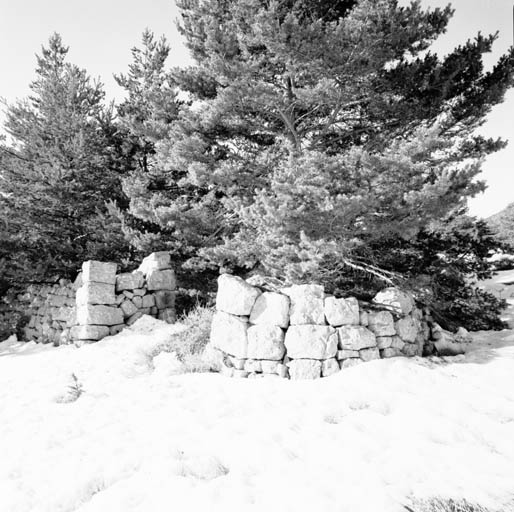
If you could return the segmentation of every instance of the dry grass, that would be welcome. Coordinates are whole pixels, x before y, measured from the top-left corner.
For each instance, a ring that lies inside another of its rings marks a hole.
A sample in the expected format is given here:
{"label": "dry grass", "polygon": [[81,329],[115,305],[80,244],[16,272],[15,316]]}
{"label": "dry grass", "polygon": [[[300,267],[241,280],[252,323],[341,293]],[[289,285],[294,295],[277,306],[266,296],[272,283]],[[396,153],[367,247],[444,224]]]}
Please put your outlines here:
{"label": "dry grass", "polygon": [[164,344],[158,347],[152,357],[162,352],[174,352],[179,360],[184,366],[184,372],[208,372],[216,370],[215,363],[204,356],[204,351],[209,339],[212,320],[214,313],[214,308],[206,307],[198,305],[193,309],[179,319],[179,322],[188,328],[183,331],[175,334]]}
{"label": "dry grass", "polygon": [[471,503],[464,499],[460,500],[433,498],[429,500],[416,500],[408,506],[404,506],[406,511],[411,512],[499,512],[501,511],[488,509],[480,505]]}

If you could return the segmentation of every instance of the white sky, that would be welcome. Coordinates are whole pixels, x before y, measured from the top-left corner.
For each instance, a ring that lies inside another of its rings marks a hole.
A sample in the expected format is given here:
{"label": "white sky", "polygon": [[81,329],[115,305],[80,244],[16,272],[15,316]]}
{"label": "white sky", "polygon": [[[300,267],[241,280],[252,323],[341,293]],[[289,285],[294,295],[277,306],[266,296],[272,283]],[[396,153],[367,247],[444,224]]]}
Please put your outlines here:
{"label": "white sky", "polygon": [[[121,92],[112,77],[113,73],[125,72],[130,61],[130,49],[139,43],[142,31],[147,27],[158,35],[165,34],[173,48],[169,66],[187,64],[189,57],[174,26],[177,10],[172,0],[90,0],[79,2],[75,0],[0,0],[0,96],[10,102],[29,93],[28,85],[34,77],[35,55],[54,31],[59,32],[70,49],[69,59],[103,81],[109,98],[119,98]],[[483,166],[483,176],[489,187],[485,193],[470,202],[471,213],[481,216],[488,216],[500,210],[514,200],[513,180],[510,173],[514,171],[514,91],[509,91],[504,103],[493,110],[482,130],[484,134],[512,140],[508,148],[490,157]],[[513,0],[454,0],[452,4],[456,10],[447,32],[434,46],[437,51],[443,53],[473,37],[480,31],[486,34],[499,31],[499,37],[492,55],[485,60],[489,66],[513,43]],[[449,3],[444,0],[421,0],[424,6],[441,7]],[[404,5],[408,0],[399,0]]]}

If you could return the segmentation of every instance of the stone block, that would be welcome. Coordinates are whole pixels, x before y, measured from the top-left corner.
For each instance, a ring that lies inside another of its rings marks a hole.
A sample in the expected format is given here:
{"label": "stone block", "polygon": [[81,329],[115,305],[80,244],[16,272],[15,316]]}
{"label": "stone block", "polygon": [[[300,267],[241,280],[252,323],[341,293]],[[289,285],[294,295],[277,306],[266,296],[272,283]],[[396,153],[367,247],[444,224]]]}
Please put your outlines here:
{"label": "stone block", "polygon": [[326,360],[322,361],[322,365],[321,372],[322,377],[328,377],[339,372],[340,371],[340,367],[338,361],[334,358],[333,358]]}
{"label": "stone block", "polygon": [[363,363],[362,359],[358,358],[350,358],[352,359],[347,359],[343,360],[340,364],[341,370],[355,366],[356,366]]}
{"label": "stone block", "polygon": [[232,365],[234,369],[241,370],[243,370],[246,362],[246,359],[240,359],[236,357],[229,357],[229,360]]}
{"label": "stone block", "polygon": [[364,349],[359,351],[359,355],[362,360],[366,362],[377,359],[380,359],[380,353],[378,347],[373,347],[375,348],[370,348]]}
{"label": "stone block", "polygon": [[415,341],[418,334],[421,330],[420,322],[409,316],[405,317],[400,319],[395,323],[395,329],[397,334],[403,341],[411,343]]}
{"label": "stone block", "polygon": [[283,328],[287,328],[289,324],[289,317],[290,299],[285,295],[274,292],[263,292],[256,300],[250,314],[250,323],[259,325],[264,324],[275,325]]}
{"label": "stone block", "polygon": [[321,373],[322,365],[321,361],[313,359],[297,359],[289,362],[287,366],[288,366],[290,378],[293,380],[297,380],[316,379],[321,377]]}
{"label": "stone block", "polygon": [[141,296],[134,296],[132,299],[132,303],[137,307],[135,308],[141,309],[143,306],[143,301]]}
{"label": "stone block", "polygon": [[392,336],[396,334],[393,317],[391,313],[387,311],[373,311],[369,312],[368,319],[368,329],[372,331],[377,336]]}
{"label": "stone block", "polygon": [[261,362],[260,360],[261,370],[264,374],[265,373],[273,374],[278,372],[280,364],[278,361],[274,361],[262,360]]}
{"label": "stone block", "polygon": [[342,350],[338,350],[337,355],[337,359],[340,360],[344,360],[350,358],[358,358],[359,356],[359,351],[357,350],[343,349]]}
{"label": "stone block", "polygon": [[134,295],[133,291],[125,290],[123,292],[123,296],[124,296],[129,299],[131,299],[135,296]]}
{"label": "stone block", "polygon": [[116,277],[116,292],[120,292],[124,290],[133,290],[138,289],[143,287],[145,281],[143,273],[139,271],[134,271],[136,272],[118,274]]}
{"label": "stone block", "polygon": [[[142,296],[142,307],[145,308],[151,308],[155,306],[155,296],[151,294],[147,295]],[[173,304],[170,306],[166,306],[168,307],[172,307],[175,305]],[[161,308],[164,309],[166,308]]]}
{"label": "stone block", "polygon": [[168,308],[163,310],[159,311],[158,315],[158,319],[163,321],[169,324],[172,324],[176,322],[176,313],[174,309],[175,308]]}
{"label": "stone block", "polygon": [[82,325],[71,328],[70,333],[72,340],[100,340],[109,335],[110,331],[109,327],[101,325]]}
{"label": "stone block", "polygon": [[398,336],[393,336],[392,339],[391,348],[399,350],[401,350],[404,348],[405,344],[405,342]]}
{"label": "stone block", "polygon": [[372,347],[376,347],[376,337],[370,330],[362,326],[343,326],[337,329],[339,337],[339,347],[343,349],[356,351]]}
{"label": "stone block", "polygon": [[137,270],[141,272],[146,276],[152,272],[157,271],[171,269],[171,258],[169,252],[165,251],[161,251],[159,252],[155,252],[151,254],[144,258],[141,264]]}
{"label": "stone block", "polygon": [[116,263],[106,262],[102,262],[90,260],[83,263],[82,268],[82,283],[91,282],[96,282],[114,285],[116,281],[116,273],[117,267]]}
{"label": "stone block", "polygon": [[422,345],[421,348],[418,345],[414,344],[407,344],[402,348],[402,353],[407,357],[421,356],[422,354]]}
{"label": "stone block", "polygon": [[290,298],[290,325],[305,325],[309,324],[316,325],[325,325],[324,300],[324,290],[322,285],[294,285],[281,291]]}
{"label": "stone block", "polygon": [[133,324],[143,316],[143,313],[139,311],[137,311],[127,319],[125,321],[126,325],[129,326],[133,325]]}
{"label": "stone block", "polygon": [[252,359],[247,359],[244,364],[244,370],[250,373],[255,372],[262,372],[261,361]]}
{"label": "stone block", "polygon": [[337,351],[338,339],[336,330],[332,326],[310,325],[291,325],[287,331],[285,337],[285,343],[288,357],[295,359],[317,359],[321,360],[335,357]]}
{"label": "stone block", "polygon": [[248,350],[248,338],[247,334],[248,328],[248,322],[246,319],[231,315],[222,311],[217,311],[212,319],[211,332],[211,343],[213,347],[239,359],[246,359]]}
{"label": "stone block", "polygon": [[218,290],[216,300],[216,310],[239,316],[246,316],[250,315],[251,311],[254,306],[257,299],[261,293],[258,289],[250,285],[239,277],[228,274],[221,274],[218,279]]}
{"label": "stone block", "polygon": [[415,306],[414,298],[409,294],[393,287],[389,287],[381,291],[374,297],[373,301],[374,303],[386,306],[392,309],[396,313],[400,315],[406,315],[410,313]]}
{"label": "stone block", "polygon": [[240,359],[247,359],[248,341],[247,336],[248,324],[248,320],[228,314],[224,312],[218,311],[214,315],[211,327],[210,341],[213,347]]}
{"label": "stone block", "polygon": [[383,358],[388,358],[397,357],[402,355],[401,350],[394,348],[390,347],[392,348],[388,348],[380,350],[380,357]]}
{"label": "stone block", "polygon": [[175,290],[176,284],[175,274],[173,270],[169,269],[167,270],[156,270],[151,272],[147,274],[147,289],[152,291],[157,290]]}
{"label": "stone block", "polygon": [[[154,295],[155,304],[158,309],[175,308],[176,292],[170,291],[160,290],[162,291],[157,291]],[[152,295],[147,295],[150,296]]]}
{"label": "stone block", "polygon": [[348,298],[336,298],[332,296],[324,298],[324,310],[326,319],[329,324],[335,327],[338,327],[344,325],[358,325],[360,321],[359,306],[357,299],[352,297]]}
{"label": "stone block", "polygon": [[66,296],[57,294],[58,295],[53,295],[49,296],[49,304],[52,306],[59,308],[64,306],[66,302]]}
{"label": "stone block", "polygon": [[144,296],[147,292],[147,291],[146,287],[142,288],[138,288],[133,290],[134,295],[137,296]]}
{"label": "stone block", "polygon": [[109,334],[112,336],[117,334],[123,330],[126,327],[125,324],[117,324],[119,325],[111,326],[109,329]]}
{"label": "stone block", "polygon": [[250,326],[247,331],[248,346],[247,357],[253,359],[281,360],[285,354],[284,333],[280,327],[274,325],[265,324]]}
{"label": "stone block", "polygon": [[376,338],[377,342],[377,346],[379,349],[383,349],[390,348],[392,345],[393,341],[393,337],[391,336],[382,336]]}
{"label": "stone block", "polygon": [[78,307],[77,308],[77,323],[80,325],[104,325],[109,326],[123,323],[123,314],[120,308],[110,306],[98,305],[83,305]]}
{"label": "stone block", "polygon": [[104,305],[113,305],[116,303],[116,299],[114,285],[104,283],[87,281],[76,291],[76,304],[79,305],[91,304]]}
{"label": "stone block", "polygon": [[367,327],[369,323],[369,319],[368,312],[361,309],[359,317],[359,321],[360,325]]}
{"label": "stone block", "polygon": [[127,299],[119,306],[120,310],[123,312],[123,316],[124,318],[128,318],[135,314],[138,310],[138,309],[134,304],[132,301]]}

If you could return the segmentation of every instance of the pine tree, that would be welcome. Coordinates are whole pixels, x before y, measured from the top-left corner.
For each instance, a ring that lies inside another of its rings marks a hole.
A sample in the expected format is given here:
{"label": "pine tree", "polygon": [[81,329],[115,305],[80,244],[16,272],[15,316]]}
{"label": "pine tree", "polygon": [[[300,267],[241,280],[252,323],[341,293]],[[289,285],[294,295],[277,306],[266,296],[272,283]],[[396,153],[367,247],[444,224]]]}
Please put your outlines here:
{"label": "pine tree", "polygon": [[116,147],[119,143],[112,110],[103,106],[104,94],[101,83],[92,81],[85,71],[65,61],[68,51],[58,34],[54,34],[37,58],[36,78],[31,85],[32,94],[26,99],[8,107],[5,128],[12,138],[14,144],[3,147],[0,207],[6,226],[4,234],[9,240],[8,246],[2,244],[5,277],[11,284],[49,280],[54,275],[71,275],[83,260],[93,258],[108,259],[121,257],[120,249],[127,249],[118,227],[107,214],[105,202],[121,197],[120,175],[124,172],[125,163],[120,158]]}
{"label": "pine tree", "polygon": [[183,105],[167,136],[155,148],[161,170],[160,178],[174,193],[153,193],[149,185],[144,188],[148,210],[158,211],[157,224],[174,227],[169,240],[175,236],[194,265],[230,266],[235,270],[259,268],[292,281],[316,278],[335,288],[347,275],[362,271],[386,281],[393,279],[397,271],[380,262],[392,239],[415,250],[420,238],[441,232],[450,220],[464,213],[467,199],[485,188],[476,178],[483,157],[505,146],[502,140],[476,136],[475,132],[493,105],[502,101],[505,92],[513,83],[514,51],[502,56],[491,71],[484,71],[482,56],[491,50],[496,36],[477,36],[441,58],[428,50],[432,42],[446,30],[452,8],[423,10],[418,1],[401,8],[396,0],[289,0],[283,1],[245,0],[179,0],[182,17],[180,28],[198,66],[172,72],[176,85],[188,94],[190,103]]}

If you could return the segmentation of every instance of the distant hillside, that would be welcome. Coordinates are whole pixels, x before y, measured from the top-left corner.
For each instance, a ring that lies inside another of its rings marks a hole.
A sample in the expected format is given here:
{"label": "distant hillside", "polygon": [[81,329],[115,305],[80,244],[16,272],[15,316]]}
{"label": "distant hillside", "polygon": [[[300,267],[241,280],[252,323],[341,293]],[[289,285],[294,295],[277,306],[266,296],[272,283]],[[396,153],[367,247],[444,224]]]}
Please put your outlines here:
{"label": "distant hillside", "polygon": [[487,221],[490,226],[496,233],[499,238],[504,242],[514,246],[514,202],[513,202],[500,212],[488,218]]}

